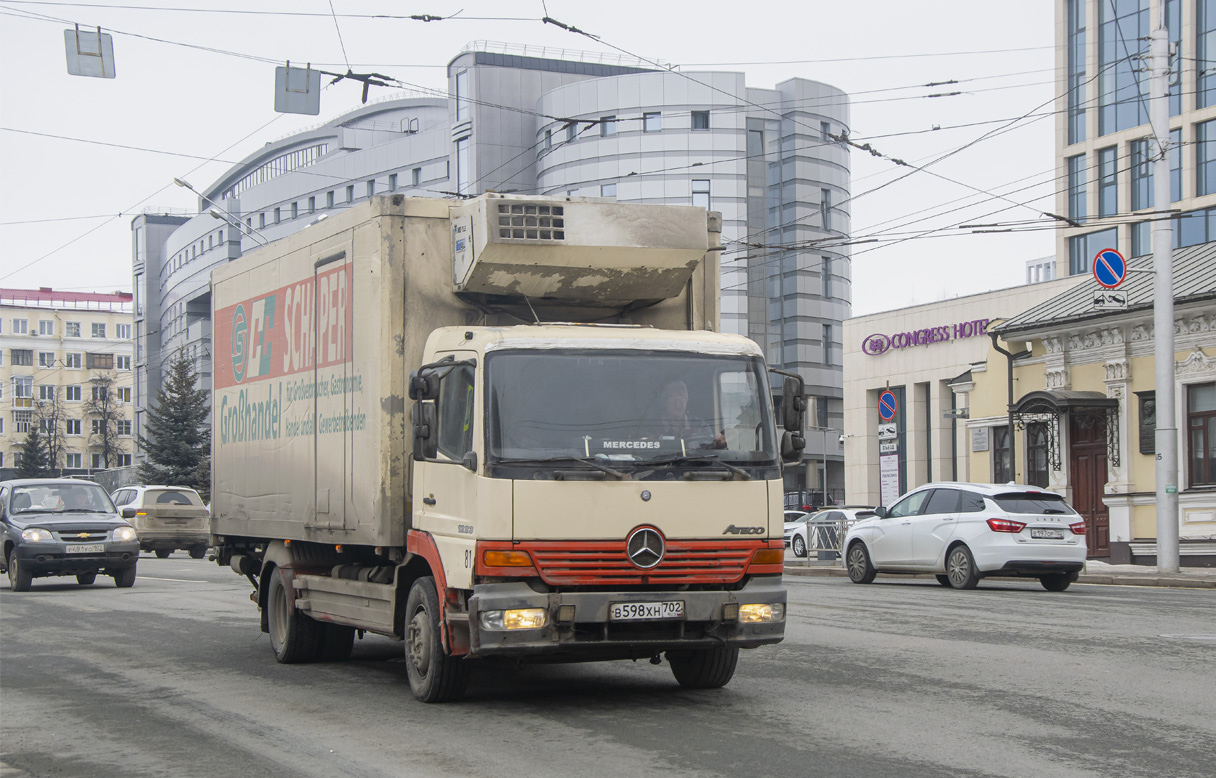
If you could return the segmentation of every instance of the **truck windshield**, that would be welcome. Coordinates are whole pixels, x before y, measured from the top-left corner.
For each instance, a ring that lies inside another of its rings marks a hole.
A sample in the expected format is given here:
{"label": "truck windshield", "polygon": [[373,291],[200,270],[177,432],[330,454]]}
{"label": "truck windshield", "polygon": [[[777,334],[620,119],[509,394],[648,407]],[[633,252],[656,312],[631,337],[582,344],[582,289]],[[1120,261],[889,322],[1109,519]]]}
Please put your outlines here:
{"label": "truck windshield", "polygon": [[501,351],[487,355],[488,456],[491,461],[503,462],[567,457],[592,458],[614,466],[631,462],[653,462],[684,457],[710,457],[737,464],[773,465],[776,460],[772,414],[762,360],[744,355],[710,356],[678,352],[560,351]]}

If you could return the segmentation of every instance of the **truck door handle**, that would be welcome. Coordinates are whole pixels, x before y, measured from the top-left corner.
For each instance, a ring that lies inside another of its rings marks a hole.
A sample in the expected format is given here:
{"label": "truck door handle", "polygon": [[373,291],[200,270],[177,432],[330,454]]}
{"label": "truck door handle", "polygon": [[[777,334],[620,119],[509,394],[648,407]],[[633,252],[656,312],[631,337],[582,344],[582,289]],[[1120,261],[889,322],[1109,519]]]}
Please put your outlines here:
{"label": "truck door handle", "polygon": [[437,503],[436,499],[432,497],[427,497],[423,498],[424,505],[436,505]]}

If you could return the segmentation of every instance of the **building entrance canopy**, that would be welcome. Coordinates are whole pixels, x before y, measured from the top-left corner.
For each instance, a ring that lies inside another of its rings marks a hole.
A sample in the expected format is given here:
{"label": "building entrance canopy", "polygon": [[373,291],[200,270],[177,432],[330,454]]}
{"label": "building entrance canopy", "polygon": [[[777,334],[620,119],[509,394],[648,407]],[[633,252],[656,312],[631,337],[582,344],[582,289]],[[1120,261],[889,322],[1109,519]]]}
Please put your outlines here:
{"label": "building entrance canopy", "polygon": [[1112,466],[1119,467],[1119,401],[1096,391],[1062,390],[1043,390],[1026,393],[1011,407],[1011,413],[1018,428],[1025,429],[1028,424],[1043,424],[1046,428],[1048,439],[1048,460],[1053,471],[1061,471],[1061,459],[1059,447],[1059,417],[1066,415],[1075,418],[1081,425],[1104,424],[1108,459]]}

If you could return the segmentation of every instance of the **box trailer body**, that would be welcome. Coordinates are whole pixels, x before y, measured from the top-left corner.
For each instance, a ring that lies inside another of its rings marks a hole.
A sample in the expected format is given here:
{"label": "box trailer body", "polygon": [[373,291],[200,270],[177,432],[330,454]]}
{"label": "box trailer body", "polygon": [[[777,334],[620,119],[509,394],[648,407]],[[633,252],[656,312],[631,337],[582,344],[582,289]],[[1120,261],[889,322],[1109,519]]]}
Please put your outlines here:
{"label": "box trailer body", "polygon": [[[302,661],[346,655],[355,629],[403,638],[413,692],[428,702],[460,695],[465,661],[498,656],[563,660],[668,657],[681,684],[711,686],[729,681],[738,649],[780,641],[784,631],[781,452],[791,445],[777,438],[763,356],[751,340],[718,333],[718,218],[695,207],[627,205],[587,199],[488,195],[458,203],[393,195],[377,197],[249,254],[213,273],[212,525],[218,560],[251,578],[279,661]],[[658,429],[673,416],[659,405],[680,402],[676,428]]]}

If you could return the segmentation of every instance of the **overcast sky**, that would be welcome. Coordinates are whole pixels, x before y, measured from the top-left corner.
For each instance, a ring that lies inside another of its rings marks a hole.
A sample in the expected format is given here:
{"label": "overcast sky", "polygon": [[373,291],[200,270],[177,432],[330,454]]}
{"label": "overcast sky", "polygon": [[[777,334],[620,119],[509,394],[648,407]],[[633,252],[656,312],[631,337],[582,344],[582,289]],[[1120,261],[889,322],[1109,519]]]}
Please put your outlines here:
{"label": "overcast sky", "polygon": [[[201,189],[265,143],[358,107],[361,85],[345,81],[324,91],[320,117],[286,115],[273,112],[274,67],[286,61],[334,70],[377,71],[411,85],[445,90],[445,64],[469,42],[483,40],[610,53],[624,52],[694,70],[745,71],[749,87],[769,88],[793,76],[824,81],[852,95],[852,136],[888,156],[919,165],[962,147],[1026,114],[1038,114],[933,166],[867,195],[910,170],[856,150],[852,155],[852,233],[859,242],[880,233],[889,240],[853,246],[854,315],[1019,284],[1027,261],[1054,253],[1051,229],[1011,234],[967,234],[953,225],[1041,219],[1038,211],[1054,211],[1052,1],[1030,0],[1012,5],[963,0],[912,2],[898,0],[723,2],[545,0],[549,16],[599,37],[599,42],[543,23],[542,0],[331,0],[309,0],[214,0],[116,0],[115,4],[0,0],[0,286],[98,291],[131,290],[130,221],[144,209],[194,211],[196,197],[171,183],[179,177]],[[113,34],[117,79],[70,77],[65,65],[64,30],[78,23]],[[944,227],[937,235],[893,243],[888,238]],[[450,15],[456,19],[428,22],[383,16]],[[1017,207],[975,189],[1003,195],[1033,207]],[[399,92],[373,88],[372,99]]]}

